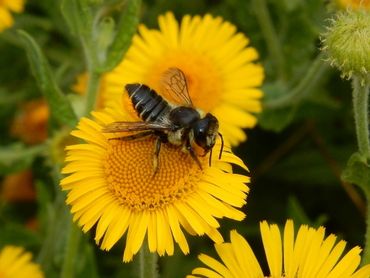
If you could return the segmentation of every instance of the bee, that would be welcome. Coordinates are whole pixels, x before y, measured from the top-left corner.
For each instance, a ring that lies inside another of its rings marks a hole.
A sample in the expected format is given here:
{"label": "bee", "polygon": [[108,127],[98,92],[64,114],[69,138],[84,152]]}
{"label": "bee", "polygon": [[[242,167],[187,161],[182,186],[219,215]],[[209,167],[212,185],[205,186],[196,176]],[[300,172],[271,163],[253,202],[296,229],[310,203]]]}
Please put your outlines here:
{"label": "bee", "polygon": [[135,110],[142,121],[134,122],[114,122],[105,126],[102,131],[106,133],[127,132],[135,132],[134,134],[111,139],[132,140],[154,135],[156,137],[153,158],[153,165],[154,175],[157,171],[159,166],[158,162],[162,143],[168,143],[180,147],[192,157],[201,170],[202,167],[194,147],[200,147],[204,153],[198,156],[204,156],[210,151],[209,162],[211,166],[212,149],[216,143],[217,134],[221,139],[221,147],[219,155],[221,159],[224,143],[222,135],[219,131],[219,123],[216,117],[209,113],[204,114],[201,110],[196,109],[193,104],[189,95],[187,81],[183,72],[177,68],[169,68],[163,75],[161,81],[162,88],[174,102],[173,103],[165,99],[154,90],[143,84],[136,83],[132,84],[127,84],[125,88],[127,92]]}

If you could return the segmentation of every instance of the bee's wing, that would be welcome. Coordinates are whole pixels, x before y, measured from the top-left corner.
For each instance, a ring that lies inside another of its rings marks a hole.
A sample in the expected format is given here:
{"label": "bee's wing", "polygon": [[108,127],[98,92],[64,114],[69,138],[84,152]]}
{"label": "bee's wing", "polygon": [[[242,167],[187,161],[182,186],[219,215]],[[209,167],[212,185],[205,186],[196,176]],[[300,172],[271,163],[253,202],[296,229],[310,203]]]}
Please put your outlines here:
{"label": "bee's wing", "polygon": [[162,90],[166,92],[172,99],[175,103],[189,106],[193,106],[188,90],[188,87],[185,75],[180,69],[173,67],[167,70],[163,75],[161,80]]}
{"label": "bee's wing", "polygon": [[105,133],[126,132],[132,132],[150,130],[161,131],[165,131],[173,129],[171,128],[173,127],[168,124],[157,122],[153,123],[147,122],[125,122],[121,121],[123,122],[114,122],[107,125],[103,127],[102,132]]}

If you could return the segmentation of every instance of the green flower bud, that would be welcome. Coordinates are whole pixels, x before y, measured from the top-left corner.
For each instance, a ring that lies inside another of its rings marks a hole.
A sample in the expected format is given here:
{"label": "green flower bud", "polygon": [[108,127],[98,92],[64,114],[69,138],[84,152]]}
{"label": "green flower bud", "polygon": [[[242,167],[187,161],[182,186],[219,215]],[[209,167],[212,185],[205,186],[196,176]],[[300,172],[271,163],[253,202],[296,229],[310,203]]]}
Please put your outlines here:
{"label": "green flower bud", "polygon": [[359,11],[349,11],[337,13],[336,18],[332,19],[329,27],[327,27],[327,31],[322,38],[323,46],[322,50],[326,53],[328,60],[330,64],[337,67],[342,73],[342,77],[350,78],[354,75],[358,76],[361,79],[362,83],[369,79],[370,67],[370,13],[363,10]]}

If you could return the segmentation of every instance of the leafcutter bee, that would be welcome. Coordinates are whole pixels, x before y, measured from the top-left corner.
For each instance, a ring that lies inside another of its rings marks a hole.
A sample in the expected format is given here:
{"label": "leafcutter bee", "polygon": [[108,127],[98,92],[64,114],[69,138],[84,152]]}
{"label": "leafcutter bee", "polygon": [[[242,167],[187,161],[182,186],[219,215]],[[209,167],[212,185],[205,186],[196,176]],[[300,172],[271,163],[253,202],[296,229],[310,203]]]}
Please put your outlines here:
{"label": "leafcutter bee", "polygon": [[[114,122],[104,127],[102,131],[106,133],[129,132],[135,132],[134,134],[112,139],[129,140],[133,140],[154,135],[156,139],[153,158],[154,175],[158,169],[158,163],[161,145],[163,143],[167,143],[181,147],[183,151],[188,152],[200,168],[203,169],[197,155],[204,156],[210,151],[209,164],[211,164],[212,149],[215,145],[217,134],[221,139],[221,147],[219,155],[220,160],[224,144],[222,135],[218,131],[219,127],[219,123],[216,117],[209,113],[204,114],[201,110],[196,109],[193,104],[189,95],[187,81],[183,72],[177,68],[169,68],[163,75],[161,81],[162,89],[167,92],[168,96],[173,99],[174,103],[166,100],[154,90],[143,84],[136,83],[132,84],[127,84],[125,88],[138,115],[143,120],[136,122]],[[196,145],[203,150],[203,154],[197,154],[195,150]]]}

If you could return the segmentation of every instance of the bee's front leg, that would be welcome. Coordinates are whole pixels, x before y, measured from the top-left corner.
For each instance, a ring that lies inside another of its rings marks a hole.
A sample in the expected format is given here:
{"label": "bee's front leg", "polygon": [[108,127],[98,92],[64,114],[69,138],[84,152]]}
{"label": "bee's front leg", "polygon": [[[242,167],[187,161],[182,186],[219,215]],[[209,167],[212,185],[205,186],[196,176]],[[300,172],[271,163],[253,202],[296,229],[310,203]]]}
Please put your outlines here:
{"label": "bee's front leg", "polygon": [[161,145],[162,142],[160,137],[157,137],[155,144],[155,146],[153,156],[153,177],[158,172],[159,164],[159,157]]}
{"label": "bee's front leg", "polygon": [[190,154],[193,159],[197,164],[201,170],[203,170],[200,162],[197,155],[192,147],[190,143],[190,140],[187,140],[186,143],[186,148],[187,150]]}

